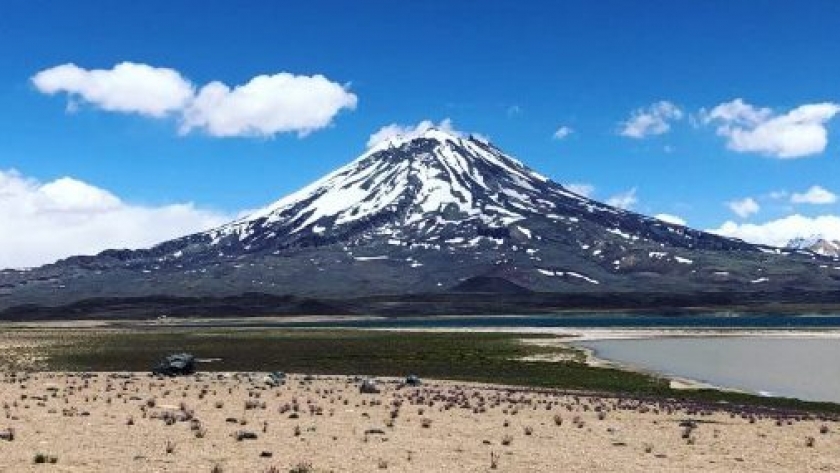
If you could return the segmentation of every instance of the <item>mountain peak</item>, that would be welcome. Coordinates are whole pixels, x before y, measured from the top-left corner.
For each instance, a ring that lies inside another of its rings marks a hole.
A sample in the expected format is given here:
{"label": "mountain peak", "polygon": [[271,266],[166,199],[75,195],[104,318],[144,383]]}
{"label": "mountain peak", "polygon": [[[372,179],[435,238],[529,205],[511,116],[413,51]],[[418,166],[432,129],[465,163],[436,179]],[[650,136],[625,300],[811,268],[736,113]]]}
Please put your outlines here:
{"label": "mountain peak", "polygon": [[[411,130],[404,130],[397,133],[382,140],[370,147],[366,154],[371,154],[392,148],[398,148],[404,145],[415,141],[424,140],[431,140],[436,141],[442,144],[448,142],[457,143],[465,138],[461,133],[448,128],[434,125],[430,125]],[[472,139],[471,135],[465,139]]]}
{"label": "mountain peak", "polygon": [[[548,180],[483,140],[438,127],[428,127],[383,140],[352,162],[304,188],[240,220],[208,233],[216,238],[234,233],[242,235],[255,225],[282,226],[275,233],[294,235],[323,235],[328,229],[332,232],[344,227],[357,227],[365,222],[386,220],[394,224],[413,224],[445,214],[449,222],[478,219],[489,225],[506,225],[531,213],[537,213],[551,210],[534,204]],[[563,190],[557,184],[551,184],[556,191]]]}
{"label": "mountain peak", "polygon": [[242,219],[187,239],[207,245],[222,255],[269,252],[279,254],[288,249],[336,244],[370,246],[376,241],[400,247],[457,247],[468,249],[488,244],[497,249],[506,247],[515,252],[524,248],[512,235],[534,241],[544,238],[540,232],[554,234],[562,229],[564,241],[583,250],[596,252],[585,257],[607,258],[605,251],[589,250],[598,242],[614,239],[619,247],[640,244],[656,247],[663,242],[685,248],[748,248],[752,245],[672,225],[603,204],[573,193],[536,172],[483,139],[458,133],[444,127],[427,126],[384,140],[353,161],[307,186]]}

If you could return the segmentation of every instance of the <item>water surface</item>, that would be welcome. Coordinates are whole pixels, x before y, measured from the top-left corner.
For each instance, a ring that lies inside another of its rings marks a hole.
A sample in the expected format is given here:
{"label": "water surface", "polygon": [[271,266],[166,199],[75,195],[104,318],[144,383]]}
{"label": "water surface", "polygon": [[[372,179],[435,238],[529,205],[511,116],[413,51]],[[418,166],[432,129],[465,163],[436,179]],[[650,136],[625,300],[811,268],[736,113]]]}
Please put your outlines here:
{"label": "water surface", "polygon": [[840,339],[824,338],[730,336],[726,337],[673,337],[642,339],[587,341],[578,344],[595,351],[598,357],[631,365],[667,375],[689,378],[719,386],[729,387],[766,395],[794,397],[806,400],[840,402]]}

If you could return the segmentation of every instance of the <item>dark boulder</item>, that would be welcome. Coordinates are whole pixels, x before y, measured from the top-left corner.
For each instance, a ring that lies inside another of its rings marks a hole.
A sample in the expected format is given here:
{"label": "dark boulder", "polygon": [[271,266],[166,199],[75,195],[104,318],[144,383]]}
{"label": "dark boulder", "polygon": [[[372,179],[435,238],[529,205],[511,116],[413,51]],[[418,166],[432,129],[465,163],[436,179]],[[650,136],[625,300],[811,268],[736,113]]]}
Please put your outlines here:
{"label": "dark boulder", "polygon": [[195,367],[195,358],[193,355],[186,353],[182,353],[178,354],[173,354],[168,356],[152,369],[152,373],[156,375],[173,376],[181,376],[194,374],[196,370]]}
{"label": "dark boulder", "polygon": [[420,386],[422,383],[421,379],[418,376],[414,375],[409,375],[405,380],[405,385],[410,386],[417,387],[415,386]]}
{"label": "dark boulder", "polygon": [[278,371],[272,372],[266,375],[264,379],[267,386],[276,387],[284,384],[286,377],[285,373]]}
{"label": "dark boulder", "polygon": [[365,379],[360,386],[360,393],[365,394],[379,394],[380,391],[376,384],[374,380],[370,379]]}

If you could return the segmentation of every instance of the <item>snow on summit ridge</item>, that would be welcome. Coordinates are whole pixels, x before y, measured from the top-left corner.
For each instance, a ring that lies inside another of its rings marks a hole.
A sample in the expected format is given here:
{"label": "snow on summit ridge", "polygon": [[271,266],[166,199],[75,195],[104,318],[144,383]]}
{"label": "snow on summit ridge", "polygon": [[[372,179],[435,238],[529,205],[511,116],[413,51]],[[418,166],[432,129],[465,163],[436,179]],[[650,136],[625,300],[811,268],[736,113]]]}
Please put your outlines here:
{"label": "snow on summit ridge", "polygon": [[[379,130],[372,134],[367,144],[367,149],[380,148],[385,148],[397,145],[416,138],[426,137],[432,139],[452,139],[463,138],[467,136],[478,138],[479,136],[462,132],[455,129],[451,120],[448,117],[437,124],[430,120],[424,120],[414,126],[407,126],[396,124],[391,124],[383,127]],[[489,140],[481,139],[485,142]]]}
{"label": "snow on summit ridge", "polygon": [[[447,126],[440,127],[430,123],[424,122],[413,129],[402,129],[390,130],[386,127],[378,133],[374,135],[371,139],[367,153],[371,153],[390,148],[398,147],[415,139],[427,139],[436,140],[440,142],[451,141],[456,141],[465,137],[463,133],[454,130]],[[377,139],[376,136],[383,133],[387,134]]]}
{"label": "snow on summit ridge", "polygon": [[393,129],[380,133],[382,139],[353,161],[305,187],[245,217],[210,231],[182,239],[201,244],[205,249],[218,248],[217,253],[225,257],[236,254],[269,252],[279,254],[287,249],[336,244],[372,247],[374,241],[410,247],[443,248],[475,248],[489,241],[495,248],[508,247],[513,251],[521,251],[524,245],[514,244],[511,235],[520,235],[533,242],[543,238],[543,230],[553,235],[562,231],[562,239],[585,252],[593,251],[585,257],[603,259],[607,252],[590,249],[617,237],[623,247],[633,242],[649,244],[667,243],[681,247],[740,248],[750,246],[739,242],[706,234],[600,203],[572,192],[534,171],[484,139],[454,131],[446,120],[439,125],[424,122],[416,127]]}
{"label": "snow on summit ridge", "polygon": [[547,201],[538,198],[548,185],[554,194],[581,199],[505,154],[483,139],[435,127],[427,127],[418,131],[387,138],[368,150],[355,160],[307,186],[243,218],[208,233],[215,239],[234,234],[244,238],[257,227],[277,226],[290,235],[324,234],[328,229],[333,230],[383,217],[402,225],[420,225],[433,214],[452,222],[476,219],[488,225],[504,226],[523,218],[528,213],[544,213],[553,210]]}

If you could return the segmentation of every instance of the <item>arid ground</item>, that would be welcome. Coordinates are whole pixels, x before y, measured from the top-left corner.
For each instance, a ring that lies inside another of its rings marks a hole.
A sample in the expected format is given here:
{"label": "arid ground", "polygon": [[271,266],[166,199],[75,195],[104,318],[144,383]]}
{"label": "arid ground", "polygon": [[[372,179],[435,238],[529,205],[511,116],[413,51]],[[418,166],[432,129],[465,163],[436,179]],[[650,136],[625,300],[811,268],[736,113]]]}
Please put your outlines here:
{"label": "arid ground", "polygon": [[425,381],[420,387],[405,386],[397,379],[379,380],[379,393],[361,394],[359,378],[290,375],[282,386],[270,387],[261,373],[216,373],[177,378],[156,378],[144,373],[113,373],[75,374],[44,372],[26,375],[3,375],[0,393],[3,405],[0,434],[13,432],[13,440],[0,440],[0,471],[40,471],[110,472],[119,471],[236,472],[291,471],[376,471],[600,471],[835,471],[840,469],[840,425],[825,419],[700,410],[688,405],[599,397],[575,396],[480,385]]}
{"label": "arid ground", "polygon": [[[145,472],[430,471],[840,471],[840,426],[837,405],[764,398],[710,390],[673,390],[665,378],[585,364],[580,353],[546,339],[522,343],[523,334],[429,333],[396,333],[356,331],[153,329],[128,330],[76,325],[65,327],[5,327],[0,337],[0,471]],[[163,355],[188,350],[200,358],[197,375],[172,378],[154,377],[146,370]],[[361,372],[376,378],[377,393],[360,393]],[[267,384],[265,371],[292,371],[281,385]],[[420,386],[407,386],[403,381],[409,372],[422,376]]]}

